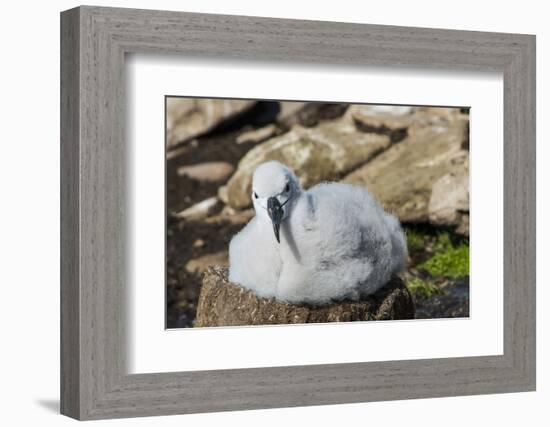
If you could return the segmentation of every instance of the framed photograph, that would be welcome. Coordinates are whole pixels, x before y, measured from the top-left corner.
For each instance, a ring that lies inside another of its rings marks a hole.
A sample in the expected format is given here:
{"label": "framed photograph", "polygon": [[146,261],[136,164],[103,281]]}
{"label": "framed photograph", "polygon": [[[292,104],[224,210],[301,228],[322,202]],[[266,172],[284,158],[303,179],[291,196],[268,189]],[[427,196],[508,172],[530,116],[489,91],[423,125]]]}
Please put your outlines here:
{"label": "framed photograph", "polygon": [[61,412],[81,420],[527,391],[535,390],[535,36],[97,7],[84,6],[61,13]]}

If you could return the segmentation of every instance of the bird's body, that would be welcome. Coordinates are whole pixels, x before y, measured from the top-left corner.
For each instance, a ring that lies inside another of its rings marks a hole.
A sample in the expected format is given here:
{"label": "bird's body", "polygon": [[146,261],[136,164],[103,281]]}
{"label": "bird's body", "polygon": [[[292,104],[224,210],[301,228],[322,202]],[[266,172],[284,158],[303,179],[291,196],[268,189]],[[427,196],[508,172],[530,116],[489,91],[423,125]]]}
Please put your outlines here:
{"label": "bird's body", "polygon": [[[286,167],[276,162],[269,162],[259,166],[254,176],[252,195],[257,214],[231,241],[229,250],[230,262],[230,280],[252,290],[261,297],[274,297],[287,302],[318,304],[345,299],[356,300],[373,293],[389,281],[392,275],[401,271],[405,265],[407,253],[405,237],[397,219],[384,211],[371,194],[362,188],[341,183],[325,183],[317,185],[305,192],[301,189],[293,173]],[[263,201],[266,197],[278,209],[282,218],[277,226],[269,219],[274,217],[269,203],[264,206]],[[272,179],[279,169],[285,178],[277,182]],[[258,181],[265,177],[269,185]]]}

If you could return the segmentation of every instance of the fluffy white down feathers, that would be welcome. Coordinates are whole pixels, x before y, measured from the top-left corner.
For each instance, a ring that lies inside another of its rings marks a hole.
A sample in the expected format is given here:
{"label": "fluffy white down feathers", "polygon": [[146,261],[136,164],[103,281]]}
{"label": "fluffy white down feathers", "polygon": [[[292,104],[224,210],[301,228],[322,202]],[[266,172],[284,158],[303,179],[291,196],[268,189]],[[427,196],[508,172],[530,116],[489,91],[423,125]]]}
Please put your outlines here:
{"label": "fluffy white down feathers", "polygon": [[272,161],[259,165],[253,176],[253,190],[251,195],[256,213],[255,217],[231,240],[229,248],[230,280],[252,290],[260,297],[274,297],[280,300],[295,303],[323,304],[331,301],[347,299],[356,300],[375,292],[389,281],[392,275],[405,269],[407,254],[406,238],[397,219],[384,211],[371,194],[363,188],[339,183],[321,183],[304,192],[292,170],[280,163]]}

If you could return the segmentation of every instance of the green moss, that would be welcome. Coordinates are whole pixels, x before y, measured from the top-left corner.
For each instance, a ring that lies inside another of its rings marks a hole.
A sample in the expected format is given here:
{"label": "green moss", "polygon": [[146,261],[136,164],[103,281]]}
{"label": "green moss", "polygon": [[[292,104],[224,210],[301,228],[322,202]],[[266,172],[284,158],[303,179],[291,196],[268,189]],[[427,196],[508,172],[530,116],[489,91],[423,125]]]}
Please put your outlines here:
{"label": "green moss", "polygon": [[416,224],[406,226],[406,235],[410,258],[406,275],[407,286],[411,293],[420,298],[431,298],[432,296],[445,293],[445,287],[449,280],[469,276],[469,238],[458,235],[449,228],[436,227],[426,224]]}
{"label": "green moss", "polygon": [[420,294],[428,298],[434,295],[442,293],[439,287],[434,281],[430,280],[424,280],[418,277],[413,277],[408,281],[407,286],[410,291],[414,294]]}
{"label": "green moss", "polygon": [[417,251],[425,249],[426,243],[426,235],[422,234],[416,230],[412,229],[407,229],[406,232],[407,241],[409,252]]}
{"label": "green moss", "polygon": [[446,232],[441,232],[437,234],[433,249],[434,252],[437,253],[447,252],[453,248],[453,243],[451,239],[450,233]]}
{"label": "green moss", "polygon": [[451,278],[457,278],[467,276],[469,275],[469,248],[466,244],[461,244],[457,247],[453,247],[449,240],[449,245],[445,242],[441,242],[441,248],[436,254],[417,267],[426,271],[433,276],[443,276]]}

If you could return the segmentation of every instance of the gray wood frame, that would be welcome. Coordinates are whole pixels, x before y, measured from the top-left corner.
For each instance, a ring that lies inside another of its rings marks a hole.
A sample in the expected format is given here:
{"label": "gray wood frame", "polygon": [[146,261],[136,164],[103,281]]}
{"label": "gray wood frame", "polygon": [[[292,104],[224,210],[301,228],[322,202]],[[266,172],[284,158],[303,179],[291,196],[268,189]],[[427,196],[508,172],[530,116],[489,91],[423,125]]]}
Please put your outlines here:
{"label": "gray wood frame", "polygon": [[[248,17],[90,7],[84,6],[61,13],[61,412],[78,420],[282,407],[535,390],[535,36]],[[133,52],[330,64],[410,66],[457,70],[487,70],[504,72],[504,354],[500,356],[455,358],[210,371],[127,375],[125,368],[125,295],[126,265],[124,100],[124,54]]]}

